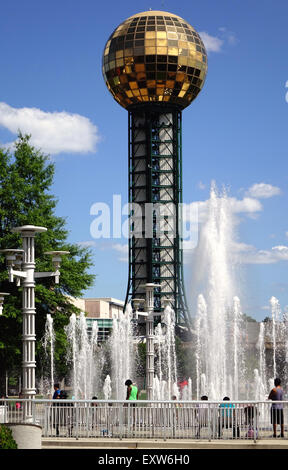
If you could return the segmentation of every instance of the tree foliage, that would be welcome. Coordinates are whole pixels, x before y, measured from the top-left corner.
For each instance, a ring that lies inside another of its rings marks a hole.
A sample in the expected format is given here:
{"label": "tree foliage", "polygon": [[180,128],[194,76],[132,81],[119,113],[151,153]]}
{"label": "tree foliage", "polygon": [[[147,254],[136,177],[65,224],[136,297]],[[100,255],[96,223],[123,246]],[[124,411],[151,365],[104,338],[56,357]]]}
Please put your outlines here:
{"label": "tree foliage", "polygon": [[18,447],[17,443],[16,442],[13,437],[12,431],[9,427],[4,425],[0,425],[0,449],[17,449]]}
{"label": "tree foliage", "polygon": [[[85,290],[93,284],[94,276],[88,273],[91,263],[91,252],[87,249],[68,242],[68,232],[65,226],[65,219],[54,215],[58,200],[49,192],[53,181],[55,167],[48,157],[30,144],[30,136],[19,134],[14,153],[0,148],[0,249],[11,248],[22,248],[22,243],[20,235],[11,232],[11,228],[27,224],[47,227],[47,232],[36,234],[35,242],[36,271],[52,271],[51,257],[44,255],[44,251],[59,250],[69,251],[71,253],[62,258],[60,284],[55,286],[54,278],[37,279],[35,291],[36,315],[36,352],[37,370],[40,374],[43,361],[43,348],[41,343],[44,333],[47,313],[52,313],[56,335],[55,353],[56,368],[61,376],[64,372],[65,336],[63,328],[68,322],[71,313],[78,310],[69,302],[69,297],[80,297]],[[22,339],[21,287],[16,287],[15,283],[9,283],[4,255],[0,255],[0,291],[9,292],[10,296],[5,299],[3,315],[0,319],[0,375],[4,377],[4,371],[21,371]]]}

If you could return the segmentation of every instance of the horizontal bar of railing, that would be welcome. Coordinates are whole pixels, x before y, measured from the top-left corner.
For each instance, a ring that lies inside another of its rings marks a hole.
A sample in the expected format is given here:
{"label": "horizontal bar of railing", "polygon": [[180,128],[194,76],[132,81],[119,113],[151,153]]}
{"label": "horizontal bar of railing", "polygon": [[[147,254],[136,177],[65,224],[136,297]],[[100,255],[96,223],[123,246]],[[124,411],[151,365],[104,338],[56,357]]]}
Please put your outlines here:
{"label": "horizontal bar of railing", "polygon": [[[73,399],[59,399],[33,398],[33,402],[43,402],[47,403],[49,402],[53,403],[62,401],[61,402],[86,403],[127,403],[133,404],[138,403],[142,403],[151,404],[149,403],[158,404],[164,403],[179,404],[223,404],[257,404],[261,403],[266,404],[288,404],[288,400],[279,401],[267,400],[229,400],[231,401],[211,400],[206,401],[198,400],[134,400],[128,400],[106,399]],[[31,401],[31,399],[19,398],[15,397],[11,398],[0,398],[0,402],[20,402]]]}

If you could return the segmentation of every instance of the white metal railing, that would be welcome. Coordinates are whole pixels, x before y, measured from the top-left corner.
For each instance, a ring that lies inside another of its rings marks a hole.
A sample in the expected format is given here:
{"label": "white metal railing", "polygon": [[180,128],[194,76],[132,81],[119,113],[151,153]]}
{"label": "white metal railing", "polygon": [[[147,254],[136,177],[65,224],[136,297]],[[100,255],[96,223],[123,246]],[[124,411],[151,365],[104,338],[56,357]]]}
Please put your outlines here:
{"label": "white metal railing", "polygon": [[[154,401],[150,402],[143,400],[135,402],[114,400],[46,400],[34,399],[32,407],[32,422],[42,427],[42,437],[52,436],[80,438],[84,437],[89,438],[110,437],[122,439],[126,438],[169,439],[200,439],[204,440],[223,439],[240,439],[244,440],[273,439],[273,427],[271,423],[271,409],[276,405],[282,407],[284,411],[273,411],[273,416],[278,419],[277,430],[279,436],[283,424],[284,436],[288,439],[288,401],[279,402],[265,401],[223,401],[219,402],[205,401]],[[0,401],[0,423],[25,423],[25,403],[30,400],[6,399]]]}

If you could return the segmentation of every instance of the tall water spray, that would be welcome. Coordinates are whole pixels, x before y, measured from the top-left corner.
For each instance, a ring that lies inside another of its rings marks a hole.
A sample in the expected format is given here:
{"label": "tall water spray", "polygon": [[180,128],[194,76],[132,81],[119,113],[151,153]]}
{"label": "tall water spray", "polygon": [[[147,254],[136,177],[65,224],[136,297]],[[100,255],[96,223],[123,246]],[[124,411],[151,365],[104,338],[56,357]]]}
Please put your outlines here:
{"label": "tall water spray", "polygon": [[78,317],[73,313],[70,318],[69,323],[66,328],[68,343],[67,360],[71,363],[72,367],[71,381],[74,397],[77,399],[91,399],[93,395],[97,394],[100,385],[99,380],[99,371],[97,357],[98,349],[98,331],[97,322],[93,322],[92,335],[89,337],[87,330],[87,325],[85,315],[82,311]]}
{"label": "tall water spray", "polygon": [[268,386],[267,381],[266,355],[265,340],[265,324],[264,322],[260,322],[259,330],[259,334],[257,346],[259,350],[259,381],[262,383],[261,388],[263,392],[263,397],[262,395],[261,399],[264,399],[267,395],[268,390],[267,389]]}
{"label": "tall water spray", "polygon": [[261,398],[262,400],[266,399],[269,392],[274,386],[274,380],[277,376],[281,379],[284,389],[286,389],[288,384],[288,369],[287,365],[288,355],[288,332],[287,315],[282,313],[279,301],[276,297],[272,296],[270,300],[271,314],[271,318],[268,318],[265,322],[260,322],[259,329],[259,333],[257,345],[257,349],[259,350],[259,370],[254,370],[255,384],[258,383],[258,391],[261,390]]}
{"label": "tall water spray", "polygon": [[201,228],[198,245],[195,250],[193,262],[194,266],[194,276],[193,283],[196,287],[198,292],[198,299],[196,323],[196,351],[197,397],[199,399],[201,379],[204,373],[208,395],[212,399],[221,399],[230,392],[234,399],[238,398],[240,385],[239,380],[240,363],[242,362],[242,347],[239,327],[241,320],[241,313],[240,302],[237,293],[234,271],[234,219],[230,200],[224,192],[220,197],[214,184],[211,188],[210,197],[208,204],[206,218]]}
{"label": "tall water spray", "polygon": [[204,297],[201,293],[198,297],[197,312],[196,322],[195,326],[196,332],[196,348],[195,352],[196,366],[196,398],[199,399],[207,391],[203,392],[203,382],[205,382],[205,388],[208,371],[208,363],[209,359],[208,352],[208,345],[207,343],[209,339],[207,334],[208,330],[207,315],[207,305]]}
{"label": "tall water spray", "polygon": [[243,315],[241,309],[240,299],[236,295],[233,299],[233,308],[232,312],[233,318],[233,335],[232,339],[233,357],[233,389],[232,395],[236,401],[238,400],[241,387],[244,381],[245,367],[245,359],[244,355],[245,353],[243,337]]}
{"label": "tall water spray", "polygon": [[104,381],[103,389],[104,397],[105,400],[109,400],[111,398],[112,392],[111,380],[110,375],[107,375]]}
{"label": "tall water spray", "polygon": [[172,394],[178,396],[177,385],[177,364],[176,360],[175,339],[175,314],[173,310],[170,306],[166,306],[164,311],[164,315],[163,322],[165,326],[164,356],[166,357],[167,373],[168,397],[172,398],[171,397]]}
{"label": "tall water spray", "polygon": [[271,307],[272,323],[272,331],[273,353],[273,378],[277,377],[277,360],[276,362],[277,352],[278,348],[277,347],[278,341],[277,343],[277,338],[279,338],[279,326],[281,311],[279,301],[273,296],[270,300]]}
{"label": "tall water spray", "polygon": [[154,379],[153,390],[154,399],[170,400],[173,394],[179,399],[179,391],[177,383],[178,382],[177,371],[177,364],[175,342],[175,313],[170,306],[166,306],[163,313],[163,325],[158,324],[155,329],[155,352],[156,354],[155,369],[156,374]]}
{"label": "tall water spray", "polygon": [[129,379],[133,381],[134,367],[134,361],[135,353],[134,348],[132,320],[132,308],[130,304],[128,304],[125,312],[119,312],[119,314],[113,318],[113,326],[111,336],[109,341],[111,358],[111,372],[112,394],[115,399],[124,400],[126,397],[125,381]]}
{"label": "tall water spray", "polygon": [[48,358],[48,362],[50,363],[50,376],[48,379],[49,383],[48,388],[49,389],[48,393],[51,394],[53,393],[54,377],[54,355],[55,339],[55,335],[53,325],[53,319],[51,316],[51,314],[47,314],[46,319],[45,327],[45,331],[43,343],[44,348],[46,357]]}

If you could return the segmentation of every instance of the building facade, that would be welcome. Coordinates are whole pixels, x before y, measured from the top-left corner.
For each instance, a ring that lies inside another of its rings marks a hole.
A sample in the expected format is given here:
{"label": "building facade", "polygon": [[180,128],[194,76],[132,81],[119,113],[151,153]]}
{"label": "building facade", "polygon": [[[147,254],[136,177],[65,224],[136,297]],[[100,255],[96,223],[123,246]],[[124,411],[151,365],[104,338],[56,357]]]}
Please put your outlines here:
{"label": "building facade", "polygon": [[113,298],[103,297],[105,298],[94,298],[72,299],[73,304],[83,312],[86,313],[86,318],[88,335],[92,334],[93,322],[97,322],[98,326],[98,338],[99,342],[105,341],[108,337],[112,329],[113,323],[113,318],[117,318],[123,311],[124,306],[124,302],[120,300]]}

